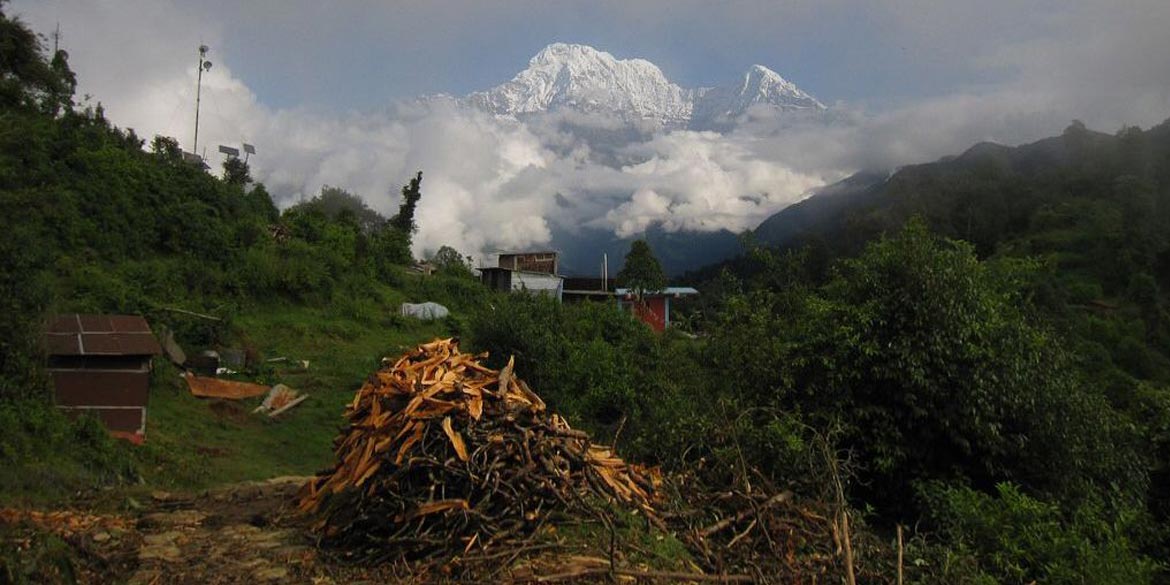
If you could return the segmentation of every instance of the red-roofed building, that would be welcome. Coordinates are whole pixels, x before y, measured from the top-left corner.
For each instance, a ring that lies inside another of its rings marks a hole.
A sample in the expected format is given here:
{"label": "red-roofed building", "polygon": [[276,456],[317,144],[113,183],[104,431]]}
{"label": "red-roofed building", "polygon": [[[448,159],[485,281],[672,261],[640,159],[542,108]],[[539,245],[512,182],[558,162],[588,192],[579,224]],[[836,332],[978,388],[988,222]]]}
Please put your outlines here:
{"label": "red-roofed building", "polygon": [[53,381],[55,402],[58,408],[73,414],[87,412],[97,416],[114,435],[137,442],[144,441],[152,357],[161,353],[160,346],[143,317],[131,315],[92,315],[71,314],[54,317],[45,334],[45,342],[48,352],[48,371]]}

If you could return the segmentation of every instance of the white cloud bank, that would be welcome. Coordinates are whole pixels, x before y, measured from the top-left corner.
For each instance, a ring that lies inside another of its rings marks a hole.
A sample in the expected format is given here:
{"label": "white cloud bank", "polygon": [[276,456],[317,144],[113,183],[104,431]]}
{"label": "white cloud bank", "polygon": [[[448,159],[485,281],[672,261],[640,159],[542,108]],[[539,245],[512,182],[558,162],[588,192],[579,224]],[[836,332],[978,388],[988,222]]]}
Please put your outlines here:
{"label": "white cloud bank", "polygon": [[[1170,114],[1170,51],[1158,52],[1166,36],[1142,22],[1143,14],[1125,14],[1102,23],[1099,10],[1063,12],[1052,26],[1066,26],[1072,33],[1019,40],[973,57],[974,66],[1011,71],[1006,81],[983,87],[973,87],[869,114],[838,103],[838,120],[830,125],[795,123],[758,110],[730,133],[630,130],[622,141],[620,124],[566,113],[539,117],[526,123],[496,119],[440,99],[389,105],[382,111],[343,114],[302,109],[275,109],[262,104],[246,83],[219,61],[204,78],[199,147],[218,165],[217,144],[255,143],[260,153],[251,160],[255,179],[264,182],[282,207],[317,193],[323,185],[339,186],[362,196],[374,208],[388,215],[397,209],[399,188],[418,170],[425,172],[415,253],[425,253],[445,244],[480,257],[492,250],[548,245],[554,229],[603,228],[625,238],[657,224],[668,230],[746,230],[817,187],[859,169],[919,162],[958,151],[982,139],[1014,144],[1056,133],[1075,117],[1108,131],[1124,123],[1151,124]],[[178,2],[70,1],[9,7],[43,32],[60,18],[82,91],[104,104],[109,119],[148,138],[156,134],[174,136],[189,148],[195,87],[194,47],[204,42],[214,47],[222,41],[223,26]],[[1168,12],[1151,4],[1156,15]]]}

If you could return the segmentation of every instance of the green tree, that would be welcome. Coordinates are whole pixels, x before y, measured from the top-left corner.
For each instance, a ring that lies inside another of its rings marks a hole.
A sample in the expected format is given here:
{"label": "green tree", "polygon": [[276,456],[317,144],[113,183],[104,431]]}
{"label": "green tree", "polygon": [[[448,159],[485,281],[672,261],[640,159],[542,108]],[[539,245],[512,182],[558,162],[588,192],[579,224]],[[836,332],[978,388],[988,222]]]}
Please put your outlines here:
{"label": "green tree", "polygon": [[1120,416],[1096,393],[1085,387],[1062,343],[1048,330],[1031,322],[1023,293],[1033,268],[1027,261],[980,262],[969,244],[935,238],[921,221],[912,221],[898,236],[869,245],[860,257],[842,263],[836,277],[811,300],[810,313],[789,341],[793,350],[777,361],[786,364],[800,402],[809,411],[848,418],[851,429],[850,446],[861,454],[878,494],[904,493],[913,478],[963,477],[982,485],[1007,479],[1066,496],[1114,485],[1129,499],[1142,492],[1145,480],[1136,456],[1134,440]]}
{"label": "green tree", "polygon": [[[979,261],[971,245],[933,236],[921,221],[914,221],[893,237],[869,244],[859,257],[838,263],[828,284],[806,290],[799,286],[758,290],[732,297],[713,322],[706,355],[735,400],[745,406],[800,412],[804,422],[819,430],[841,425],[840,446],[851,452],[863,480],[856,494],[891,515],[914,514],[911,485],[925,479],[956,480],[987,490],[998,481],[1012,481],[1060,500],[1095,497],[1128,505],[1141,498],[1147,484],[1133,428],[1077,370],[1067,342],[1037,321],[1028,296],[1038,268],[1034,262],[1018,260]],[[757,449],[762,455],[753,463],[781,477],[786,473]],[[798,274],[780,262],[769,270]]]}
{"label": "green tree", "polygon": [[1156,279],[1148,273],[1140,272],[1131,276],[1126,292],[1127,296],[1138,308],[1146,327],[1146,339],[1151,341],[1155,339],[1162,325],[1162,319],[1165,312],[1163,300],[1164,296],[1159,289]]}
{"label": "green tree", "polygon": [[704,427],[704,415],[710,411],[709,395],[701,385],[704,378],[692,356],[685,353],[690,345],[673,334],[659,335],[604,303],[563,304],[542,295],[501,295],[491,299],[491,308],[471,314],[469,335],[477,349],[488,351],[492,365],[501,366],[515,356],[515,369],[548,403],[550,408],[603,439],[621,431],[621,452],[635,460],[680,467],[688,446],[695,445],[701,450],[707,448],[710,429]]}
{"label": "green tree", "polygon": [[72,107],[72,99],[76,89],[76,76],[68,66],[68,53],[63,50],[57,50],[50,63],[50,68],[56,79],[47,89],[43,107],[49,114],[55,116],[64,111],[69,111]]}
{"label": "green tree", "polygon": [[385,228],[372,234],[369,242],[371,255],[377,270],[381,277],[385,279],[391,277],[394,266],[409,265],[413,260],[411,249],[411,241],[409,235],[392,228]]}
{"label": "green tree", "polygon": [[959,583],[1018,583],[1132,585],[1154,582],[1160,568],[1156,562],[1140,554],[1130,538],[1135,518],[1126,515],[1114,522],[1107,521],[1102,511],[1091,505],[1082,506],[1070,514],[1054,503],[1031,497],[1009,482],[996,485],[991,495],[968,488],[932,483],[922,486],[921,496],[929,510],[929,521],[946,539],[951,562],[939,563],[930,582]]}
{"label": "green tree", "polygon": [[364,234],[371,234],[383,228],[388,224],[386,218],[368,206],[360,196],[349,192],[342,188],[324,185],[318,195],[306,202],[293,206],[299,208],[312,208],[331,220],[347,222],[356,225]]}
{"label": "green tree", "polygon": [[[48,260],[46,250],[37,233],[37,228],[24,222],[5,228],[6,237],[0,243],[0,333],[0,399],[25,398],[45,400],[47,396],[43,365],[44,357],[40,342],[43,325],[42,316],[51,298],[50,282],[44,267]],[[6,198],[0,198],[0,213],[21,213],[7,205]]]}
{"label": "green tree", "polygon": [[439,273],[455,276],[464,277],[472,277],[471,262],[470,257],[464,257],[456,250],[450,246],[444,245],[431,257],[430,261]]}
{"label": "green tree", "polygon": [[666,286],[667,281],[661,265],[647,242],[641,238],[631,244],[630,250],[626,256],[622,270],[617,275],[626,287],[632,290],[637,297],[641,298],[645,293],[661,290]]}
{"label": "green tree", "polygon": [[223,161],[223,180],[230,185],[243,186],[252,181],[248,164],[237,157],[229,156]]}
{"label": "green tree", "polygon": [[36,34],[17,18],[11,18],[3,12],[4,2],[0,0],[0,106],[8,107],[37,108],[54,115],[71,102],[75,77],[68,67],[66,53],[58,51],[51,62],[45,58],[42,45]]}
{"label": "green tree", "polygon": [[178,142],[175,138],[158,135],[156,135],[151,143],[151,150],[157,156],[170,163],[178,163],[182,161],[182,151]]}
{"label": "green tree", "polygon": [[401,194],[402,200],[398,214],[391,218],[390,226],[410,236],[418,229],[414,219],[415,210],[421,195],[420,187],[422,179],[422,174],[420,170],[415,177],[402,189]]}
{"label": "green tree", "polygon": [[264,224],[268,224],[277,221],[280,215],[279,211],[273,202],[265,186],[261,183],[257,183],[246,195],[245,199],[251,212],[257,214]]}

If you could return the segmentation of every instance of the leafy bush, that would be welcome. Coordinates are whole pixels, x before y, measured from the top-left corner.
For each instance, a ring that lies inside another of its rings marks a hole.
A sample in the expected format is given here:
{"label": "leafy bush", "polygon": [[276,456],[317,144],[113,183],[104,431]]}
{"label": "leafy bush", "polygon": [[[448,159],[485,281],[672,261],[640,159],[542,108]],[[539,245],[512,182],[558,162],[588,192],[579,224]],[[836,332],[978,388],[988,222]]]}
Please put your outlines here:
{"label": "leafy bush", "polygon": [[10,542],[26,541],[26,550],[16,547],[4,547],[0,552],[0,582],[12,585],[46,585],[51,584],[72,585],[77,583],[79,572],[75,558],[76,552],[67,542],[56,536],[48,533],[37,532],[30,535],[17,527],[0,527],[0,539]]}
{"label": "leafy bush", "polygon": [[438,302],[457,312],[464,313],[478,312],[482,309],[490,309],[489,302],[493,298],[488,289],[476,280],[464,277],[438,273],[428,276],[413,274],[402,275],[400,271],[395,279],[405,296],[407,302]]}
{"label": "leafy bush", "polygon": [[430,258],[430,262],[438,273],[449,276],[469,278],[475,278],[472,269],[470,256],[465,258],[458,251],[451,247],[445,245],[440,247],[436,253]]}
{"label": "leafy bush", "polygon": [[[870,244],[859,258],[841,262],[830,282],[818,289],[758,293],[728,302],[723,326],[712,338],[712,360],[735,378],[756,404],[799,409],[812,427],[825,428],[838,419],[847,425],[842,446],[852,451],[863,469],[871,502],[888,507],[904,506],[909,481],[926,478],[967,478],[987,487],[1006,478],[1071,496],[1085,489],[1116,490],[1134,502],[1146,487],[1132,432],[1098,394],[1083,386],[1056,336],[1032,321],[1022,294],[1031,268],[1027,262],[980,262],[969,245],[935,238],[919,223],[912,223],[895,237]],[[1099,430],[1091,436],[1078,431],[1085,427]]]}
{"label": "leafy bush", "polygon": [[1129,585],[1151,583],[1159,567],[1154,561],[1139,554],[1127,536],[1134,523],[1133,514],[1123,515],[1111,523],[1100,509],[1088,504],[1067,515],[1058,505],[1028,496],[1012,483],[1001,483],[996,486],[994,496],[967,488],[933,484],[921,485],[920,492],[933,524],[949,543],[950,564],[935,568],[938,573],[931,575],[930,582],[965,583],[1035,583],[1079,585],[1083,583]]}
{"label": "leafy bush", "polygon": [[685,447],[705,442],[707,393],[703,391],[704,376],[683,342],[673,336],[658,336],[643,324],[609,304],[562,305],[545,297],[525,295],[495,295],[491,300],[491,307],[474,315],[469,326],[474,347],[491,352],[490,362],[498,368],[514,355],[517,371],[559,414],[608,441],[621,429],[620,442],[624,451],[641,460],[678,465]]}
{"label": "leafy bush", "polygon": [[54,407],[41,400],[0,401],[0,455],[7,464],[19,468],[22,472],[0,474],[0,494],[23,499],[50,498],[75,490],[120,483],[138,478],[136,466],[128,447],[111,438],[102,424],[92,417],[83,416],[71,421]]}

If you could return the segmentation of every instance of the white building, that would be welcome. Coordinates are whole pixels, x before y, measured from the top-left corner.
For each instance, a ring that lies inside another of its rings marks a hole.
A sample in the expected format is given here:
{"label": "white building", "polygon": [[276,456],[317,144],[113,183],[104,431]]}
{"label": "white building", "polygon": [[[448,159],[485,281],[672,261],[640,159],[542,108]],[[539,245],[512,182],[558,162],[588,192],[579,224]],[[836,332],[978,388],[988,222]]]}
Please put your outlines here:
{"label": "white building", "polygon": [[501,254],[497,267],[480,269],[482,282],[493,289],[514,292],[526,292],[534,294],[545,294],[553,297],[560,301],[562,297],[564,279],[556,273],[558,266],[558,253],[550,251]]}

